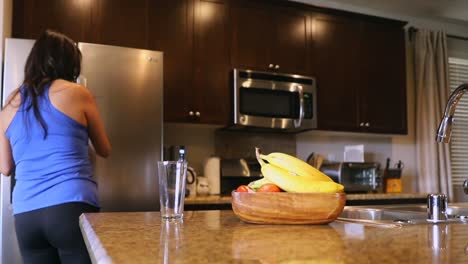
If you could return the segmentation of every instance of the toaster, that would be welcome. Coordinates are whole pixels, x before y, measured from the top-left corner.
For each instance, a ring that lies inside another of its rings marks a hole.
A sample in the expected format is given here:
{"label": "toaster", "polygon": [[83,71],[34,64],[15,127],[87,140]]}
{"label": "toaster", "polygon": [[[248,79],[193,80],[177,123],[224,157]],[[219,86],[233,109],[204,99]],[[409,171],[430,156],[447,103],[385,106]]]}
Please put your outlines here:
{"label": "toaster", "polygon": [[326,163],[321,166],[320,170],[334,181],[343,185],[346,193],[359,193],[378,192],[381,186],[380,181],[380,164],[371,162],[336,162],[334,163]]}

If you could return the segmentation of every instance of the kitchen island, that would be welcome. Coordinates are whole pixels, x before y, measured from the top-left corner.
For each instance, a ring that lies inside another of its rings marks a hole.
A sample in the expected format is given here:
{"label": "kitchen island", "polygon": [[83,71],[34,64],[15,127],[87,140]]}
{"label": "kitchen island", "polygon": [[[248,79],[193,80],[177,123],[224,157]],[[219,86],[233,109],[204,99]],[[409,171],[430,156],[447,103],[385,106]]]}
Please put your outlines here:
{"label": "kitchen island", "polygon": [[94,263],[351,263],[355,264],[368,263],[468,263],[468,224],[435,224],[407,225],[390,228],[370,226],[336,221],[325,225],[261,225],[244,223],[230,210],[186,211],[184,220],[177,222],[161,221],[159,212],[86,213],[80,216],[80,225],[92,259]]}

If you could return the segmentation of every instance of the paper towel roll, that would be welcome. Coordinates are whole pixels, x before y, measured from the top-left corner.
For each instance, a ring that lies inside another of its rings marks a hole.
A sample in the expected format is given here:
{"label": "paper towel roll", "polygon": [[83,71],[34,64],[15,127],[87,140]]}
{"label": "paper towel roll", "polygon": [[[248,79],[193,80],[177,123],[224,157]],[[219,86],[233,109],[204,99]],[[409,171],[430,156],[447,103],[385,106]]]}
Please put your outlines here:
{"label": "paper towel roll", "polygon": [[218,157],[210,157],[205,161],[204,168],[204,176],[207,177],[209,185],[210,190],[210,194],[220,194],[220,158]]}

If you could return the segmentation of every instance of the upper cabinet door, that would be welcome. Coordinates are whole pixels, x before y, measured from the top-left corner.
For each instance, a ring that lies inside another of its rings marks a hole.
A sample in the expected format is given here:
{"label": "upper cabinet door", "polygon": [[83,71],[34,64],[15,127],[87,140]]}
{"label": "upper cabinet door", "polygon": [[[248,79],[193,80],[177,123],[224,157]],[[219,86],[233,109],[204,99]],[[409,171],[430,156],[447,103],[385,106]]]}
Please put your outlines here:
{"label": "upper cabinet door", "polygon": [[299,9],[282,4],[260,1],[233,1],[231,4],[231,60],[233,68],[242,68],[259,70],[264,71],[273,71],[297,74],[309,74],[308,38],[310,34],[308,13]]}
{"label": "upper cabinet door", "polygon": [[268,69],[269,65],[274,63],[268,57],[270,48],[272,44],[272,36],[276,33],[267,7],[248,3],[238,3],[231,1],[231,59],[233,68],[240,68],[262,70]]}
{"label": "upper cabinet door", "polygon": [[190,111],[193,111],[193,100],[194,96],[191,82],[193,61],[192,56],[193,32],[193,0],[151,0],[149,6],[150,13],[149,20],[149,26],[150,30],[149,39],[149,49],[154,50],[162,51],[164,63],[163,69],[164,73],[164,120],[167,122],[187,122],[190,117]]}
{"label": "upper cabinet door", "polygon": [[196,121],[201,123],[225,125],[228,123],[230,110],[229,60],[228,29],[228,8],[224,0],[195,0],[195,15],[193,52],[194,56],[193,73],[193,83],[192,87],[193,91],[194,108]]}
{"label": "upper cabinet door", "polygon": [[318,129],[329,130],[354,131],[358,129],[360,117],[359,108],[358,93],[361,83],[359,77],[360,72],[359,65],[360,58],[359,56],[362,34],[362,27],[360,22],[342,17],[337,17],[317,14],[313,16],[312,23],[312,75],[316,77],[317,87]]}
{"label": "upper cabinet door", "polygon": [[363,118],[368,124],[367,131],[374,132],[386,133],[407,134],[407,129],[406,74],[406,69],[404,31],[401,24],[381,24],[368,22],[365,26],[365,38],[363,43],[365,52],[362,61],[362,79],[367,81],[362,87],[362,98],[366,99],[361,103]]}
{"label": "upper cabinet door", "polygon": [[147,22],[151,11],[149,8],[149,0],[98,0],[96,1],[81,1],[84,2],[94,2],[95,8],[93,16],[96,26],[96,39],[98,43],[111,45],[132,47],[137,48],[148,48],[148,39],[149,31]]}
{"label": "upper cabinet door", "polygon": [[310,57],[308,47],[308,39],[310,35],[309,17],[307,13],[292,8],[284,7],[279,8],[274,8],[272,12],[272,23],[274,20],[275,26],[275,31],[272,39],[269,57],[271,62],[275,64],[274,67],[278,71],[286,73],[297,74],[310,75]]}
{"label": "upper cabinet door", "polygon": [[63,33],[69,36],[75,41],[92,41],[92,30],[91,19],[92,5],[93,1],[69,0],[65,1],[61,0],[48,0],[46,4],[43,0],[15,0],[13,6],[13,37],[36,39],[44,29],[52,29]]}

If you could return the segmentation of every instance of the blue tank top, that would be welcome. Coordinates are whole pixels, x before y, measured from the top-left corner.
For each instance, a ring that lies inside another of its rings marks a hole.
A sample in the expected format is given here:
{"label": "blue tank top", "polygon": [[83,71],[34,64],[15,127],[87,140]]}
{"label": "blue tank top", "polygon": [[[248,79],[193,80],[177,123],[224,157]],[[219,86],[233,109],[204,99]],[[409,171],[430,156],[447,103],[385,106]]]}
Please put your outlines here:
{"label": "blue tank top", "polygon": [[35,117],[32,107],[28,109],[31,101],[30,97],[23,103],[25,90],[22,86],[20,90],[22,102],[6,132],[12,148],[13,156],[16,167],[15,172],[16,182],[13,192],[13,213],[15,214],[69,202],[84,202],[98,207],[97,185],[93,178],[93,170],[88,155],[88,129],[54,107],[50,102],[49,93],[50,85],[45,88],[44,94],[38,98],[38,106],[41,115],[47,125],[47,135],[44,139],[44,131],[39,122]]}

